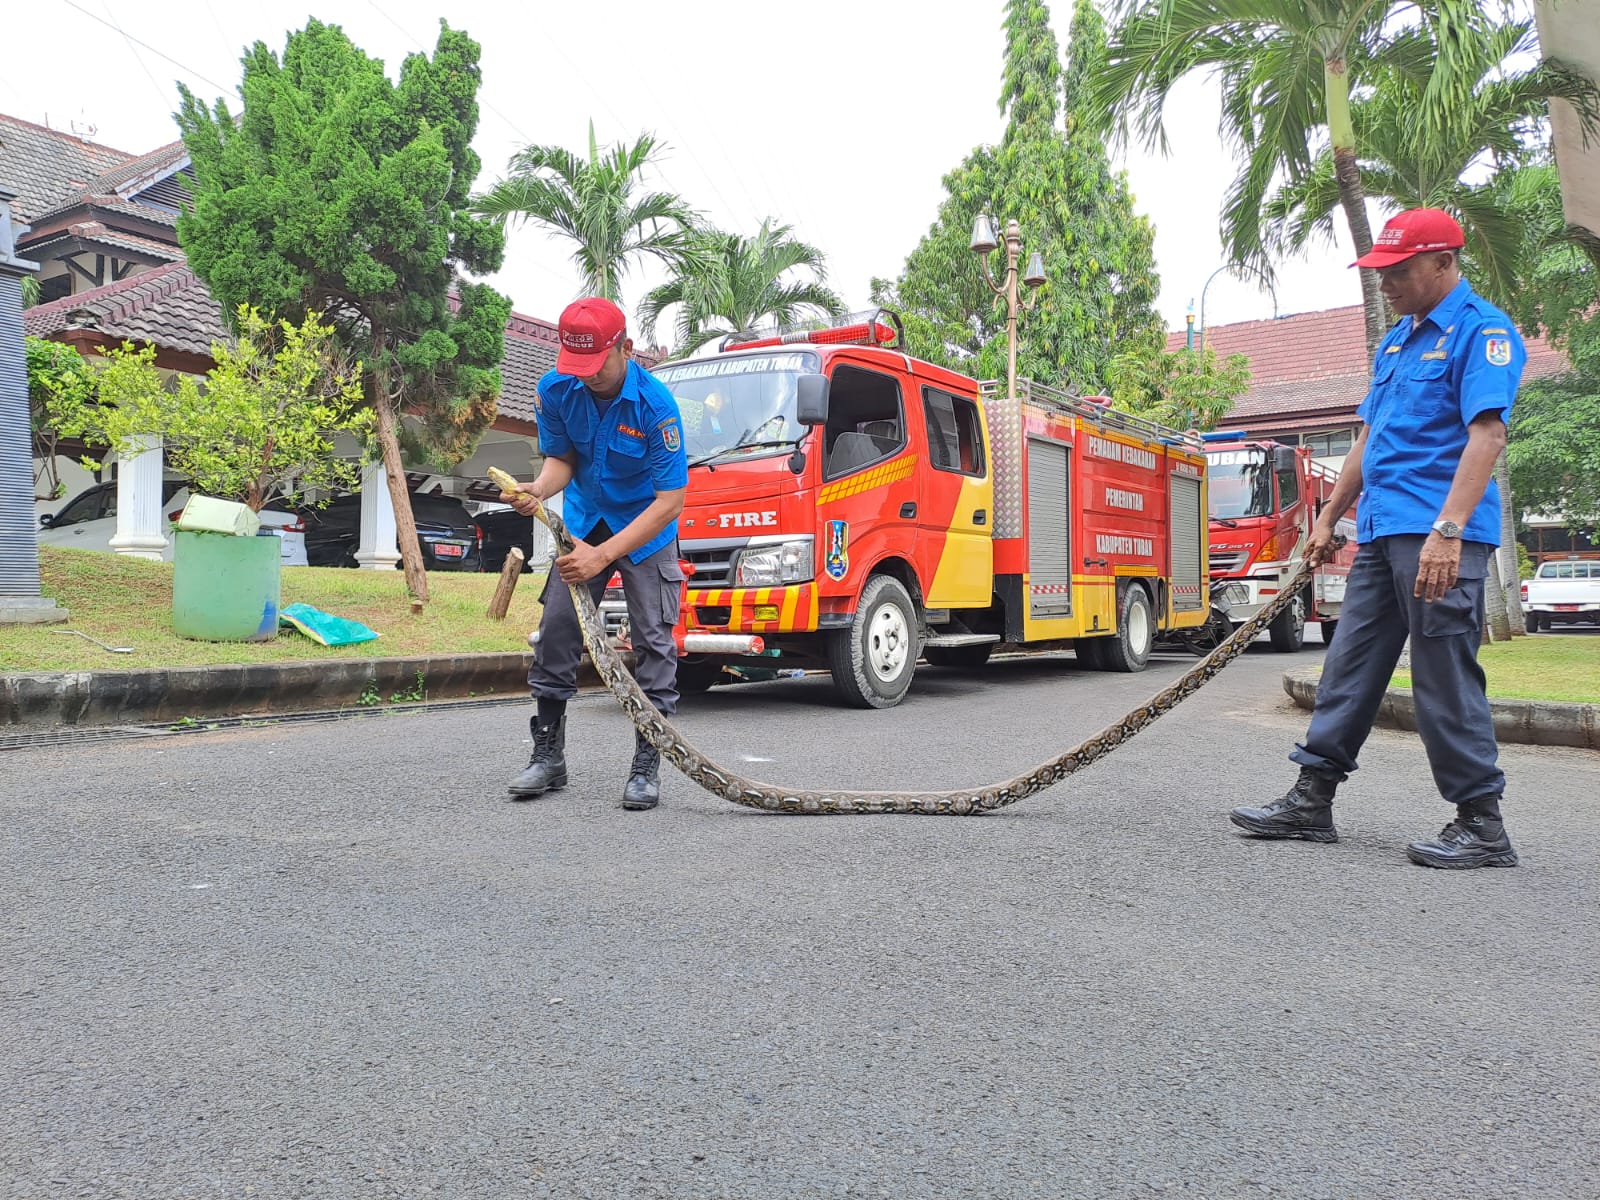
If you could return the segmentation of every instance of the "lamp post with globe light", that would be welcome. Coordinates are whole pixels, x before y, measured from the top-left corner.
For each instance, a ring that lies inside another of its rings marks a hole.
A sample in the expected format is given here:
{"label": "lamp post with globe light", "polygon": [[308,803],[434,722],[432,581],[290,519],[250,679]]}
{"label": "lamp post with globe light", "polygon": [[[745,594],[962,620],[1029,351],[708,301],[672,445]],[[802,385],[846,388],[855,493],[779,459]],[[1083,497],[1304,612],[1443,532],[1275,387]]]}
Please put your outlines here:
{"label": "lamp post with globe light", "polygon": [[1018,341],[1017,325],[1020,311],[1031,311],[1037,299],[1037,291],[1046,281],[1041,254],[1036,249],[1030,257],[1025,274],[1021,275],[1020,283],[1033,290],[1024,301],[1019,290],[1019,261],[1024,245],[1019,223],[1014,219],[1007,222],[1004,233],[1006,264],[1001,281],[997,281],[989,266],[989,255],[1000,245],[988,215],[980,214],[975,218],[970,249],[978,256],[985,281],[993,292],[1005,300],[1007,311],[1007,397],[1014,398],[1016,394],[1016,365]]}

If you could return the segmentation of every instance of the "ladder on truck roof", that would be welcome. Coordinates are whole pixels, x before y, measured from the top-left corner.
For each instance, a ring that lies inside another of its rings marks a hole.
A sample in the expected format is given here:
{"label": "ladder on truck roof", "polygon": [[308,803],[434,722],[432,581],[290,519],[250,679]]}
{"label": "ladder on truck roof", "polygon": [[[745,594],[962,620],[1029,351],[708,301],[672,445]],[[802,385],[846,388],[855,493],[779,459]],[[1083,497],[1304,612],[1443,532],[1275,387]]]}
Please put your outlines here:
{"label": "ladder on truck roof", "polygon": [[[1139,438],[1174,445],[1195,453],[1203,452],[1204,446],[1199,435],[1176,430],[1151,420],[1110,408],[1108,399],[1084,397],[1069,391],[1026,379],[1018,379],[1017,384],[1017,401],[1027,402],[1080,416],[1101,426]],[[980,395],[985,402],[1004,398],[1004,384],[997,379],[980,382]]]}

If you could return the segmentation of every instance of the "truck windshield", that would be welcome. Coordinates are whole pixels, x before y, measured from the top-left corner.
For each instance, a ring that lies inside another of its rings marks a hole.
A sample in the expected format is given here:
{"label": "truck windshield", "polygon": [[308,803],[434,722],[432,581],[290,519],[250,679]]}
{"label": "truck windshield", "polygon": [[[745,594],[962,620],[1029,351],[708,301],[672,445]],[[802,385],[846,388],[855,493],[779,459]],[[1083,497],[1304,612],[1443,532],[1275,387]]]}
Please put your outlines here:
{"label": "truck windshield", "polygon": [[801,352],[783,352],[683,362],[656,368],[652,373],[672,391],[680,408],[686,450],[690,463],[746,456],[790,446],[807,431],[794,419],[798,375],[818,370],[817,355]]}
{"label": "truck windshield", "polygon": [[1270,515],[1274,512],[1273,475],[1264,450],[1219,450],[1208,455],[1209,516],[1214,519],[1232,519]]}

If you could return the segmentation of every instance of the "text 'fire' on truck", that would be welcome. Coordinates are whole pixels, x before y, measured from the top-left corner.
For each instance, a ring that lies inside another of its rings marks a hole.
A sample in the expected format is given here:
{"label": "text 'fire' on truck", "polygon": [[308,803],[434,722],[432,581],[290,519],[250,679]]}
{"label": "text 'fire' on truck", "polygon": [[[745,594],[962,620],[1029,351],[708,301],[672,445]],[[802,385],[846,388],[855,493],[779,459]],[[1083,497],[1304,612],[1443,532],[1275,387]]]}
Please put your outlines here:
{"label": "text 'fire' on truck", "polygon": [[[1338,471],[1315,462],[1309,449],[1270,441],[1245,441],[1239,433],[1204,434],[1208,464],[1210,577],[1229,581],[1221,596],[1234,626],[1248,620],[1280,593],[1283,584],[1300,569],[1310,531],[1337,483]],[[1317,570],[1311,583],[1269,626],[1270,643],[1277,651],[1290,652],[1301,649],[1307,620],[1319,620],[1324,642],[1331,641],[1344,597],[1348,574],[1356,552],[1353,511],[1338,522],[1337,532],[1348,538],[1345,545]]]}
{"label": "text 'fire' on truck", "polygon": [[[1205,625],[1208,615],[1205,455],[1200,440],[1036,383],[1020,382],[1017,396],[903,353],[897,317],[882,310],[860,324],[754,340],[653,369],[678,399],[690,466],[686,506],[680,520],[680,555],[691,566],[679,624],[679,689],[698,692],[719,680],[726,665],[765,669],[825,667],[846,703],[875,709],[897,705],[908,692],[919,656],[938,667],[979,668],[1001,642],[1037,648],[1074,648],[1079,662],[1097,670],[1140,671],[1160,636]],[[608,622],[621,624],[622,605],[608,602]]]}

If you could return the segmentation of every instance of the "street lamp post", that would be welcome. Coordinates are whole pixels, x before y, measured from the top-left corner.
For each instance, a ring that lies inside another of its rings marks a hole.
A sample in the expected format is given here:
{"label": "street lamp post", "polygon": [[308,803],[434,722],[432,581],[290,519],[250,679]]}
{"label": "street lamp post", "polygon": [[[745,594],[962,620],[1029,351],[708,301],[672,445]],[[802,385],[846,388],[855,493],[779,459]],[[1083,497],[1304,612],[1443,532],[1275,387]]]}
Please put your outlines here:
{"label": "street lamp post", "polygon": [[[1200,324],[1202,350],[1209,345],[1209,327],[1205,314],[1206,294],[1211,282],[1221,273],[1231,270],[1253,272],[1266,287],[1273,302],[1274,320],[1278,315],[1278,305],[1275,289],[1270,278],[1258,268],[1252,266],[1229,263],[1225,263],[1210,274],[1202,287],[1200,299]],[[1192,327],[1192,312],[1189,319]]]}
{"label": "street lamp post", "polygon": [[1008,347],[1007,396],[1014,399],[1016,393],[1017,325],[1020,311],[1032,310],[1037,299],[1036,290],[1046,282],[1041,254],[1036,249],[1030,257],[1026,273],[1021,276],[1021,283],[1033,290],[1024,301],[1019,292],[1019,261],[1023,247],[1023,240],[1019,223],[1014,219],[1007,222],[1004,235],[1006,263],[1002,282],[997,282],[989,266],[989,256],[999,245],[990,218],[980,213],[975,219],[970,249],[978,256],[985,281],[993,292],[1004,298],[1007,309],[1007,341]]}

